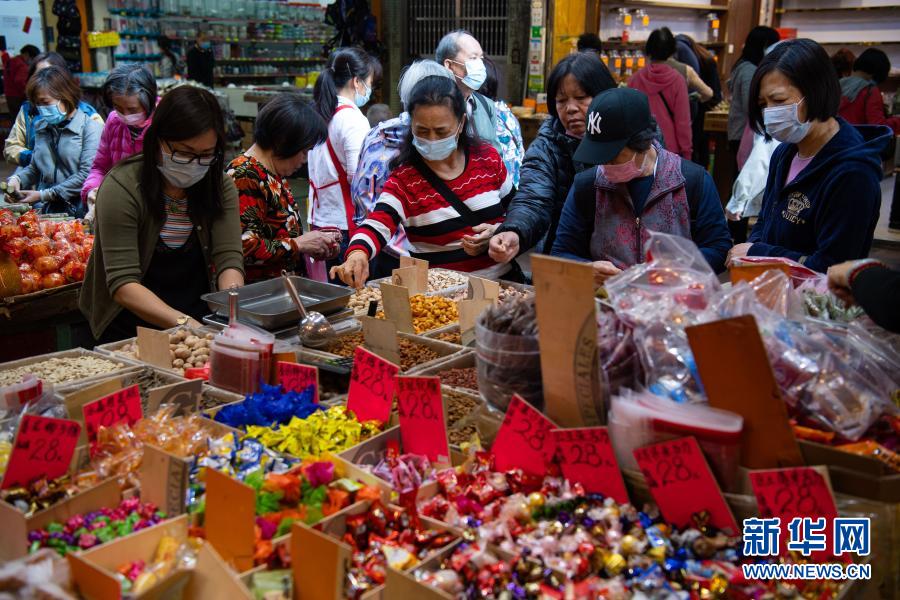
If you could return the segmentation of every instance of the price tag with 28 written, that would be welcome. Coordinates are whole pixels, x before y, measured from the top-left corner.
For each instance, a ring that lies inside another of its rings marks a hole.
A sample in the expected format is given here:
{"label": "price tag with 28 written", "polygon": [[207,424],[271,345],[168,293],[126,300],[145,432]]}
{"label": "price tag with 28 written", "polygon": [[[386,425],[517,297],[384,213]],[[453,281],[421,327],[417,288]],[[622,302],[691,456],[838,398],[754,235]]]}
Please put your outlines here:
{"label": "price tag with 28 written", "polygon": [[382,358],[358,345],[355,351],[348,396],[347,406],[357,417],[359,421],[376,420],[385,423],[389,422],[394,396],[395,378],[400,370],[398,366]]}
{"label": "price tag with 28 written", "polygon": [[121,422],[126,422],[130,427],[143,417],[140,395],[138,385],[136,384],[86,404],[82,407],[89,442],[91,455],[95,454],[97,438],[100,427],[110,427]]}
{"label": "price tag with 28 written", "polygon": [[294,391],[301,392],[309,386],[313,386],[313,398],[314,402],[319,403],[319,398],[318,383],[319,379],[318,368],[314,366],[304,365],[288,362],[280,361],[277,363],[278,379],[285,391]]}
{"label": "price tag with 28 written", "polygon": [[[838,514],[834,498],[823,475],[811,467],[796,467],[792,468],[750,471],[749,477],[758,505],[761,518],[780,518],[782,538],[780,546],[781,551],[785,554],[789,522],[796,517],[825,518],[827,527],[831,527],[834,519]],[[832,555],[832,535],[827,538],[828,550],[821,554],[815,553],[814,556],[828,557]]]}
{"label": "price tag with 28 written", "polygon": [[68,471],[81,431],[81,425],[75,421],[26,414],[22,416],[2,484],[1,489],[24,486],[39,478],[54,479],[63,475]]}
{"label": "price tag with 28 written", "polygon": [[507,409],[506,415],[491,448],[494,457],[496,470],[501,471],[518,468],[535,475],[542,475],[546,473],[546,465],[551,464],[555,451],[555,444],[551,431],[557,428],[555,424],[519,396],[514,394]]}
{"label": "price tag with 28 written", "polygon": [[729,535],[737,535],[740,531],[695,438],[685,437],[648,446],[634,450],[634,456],[648,484],[651,493],[665,519],[678,527],[697,527],[694,518],[697,514],[708,519],[710,524],[725,531]]}
{"label": "price tag with 28 written", "polygon": [[606,427],[591,427],[587,428],[561,429],[552,431],[561,461],[562,474],[568,479],[580,483],[588,493],[598,493],[611,497],[621,504],[630,502]]}
{"label": "price tag with 28 written", "polygon": [[432,462],[449,466],[449,449],[439,377],[408,377],[398,376],[396,380],[397,386],[397,401],[401,438],[405,452],[424,455]]}

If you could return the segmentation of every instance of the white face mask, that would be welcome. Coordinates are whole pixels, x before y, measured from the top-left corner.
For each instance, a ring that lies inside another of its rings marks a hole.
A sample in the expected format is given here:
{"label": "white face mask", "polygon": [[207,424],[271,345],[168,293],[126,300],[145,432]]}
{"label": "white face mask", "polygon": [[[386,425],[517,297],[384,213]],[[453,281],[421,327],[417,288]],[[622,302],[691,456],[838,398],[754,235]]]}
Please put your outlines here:
{"label": "white face mask", "polygon": [[767,133],[778,142],[797,144],[805,138],[811,126],[811,122],[800,122],[798,115],[799,104],[806,98],[802,99],[796,103],[765,108],[763,112],[764,125]]}
{"label": "white face mask", "polygon": [[458,142],[457,138],[462,126],[461,124],[456,133],[442,139],[432,141],[413,136],[413,145],[426,160],[442,160],[450,156],[456,150]]}
{"label": "white face mask", "polygon": [[184,164],[175,162],[167,152],[162,151],[162,164],[158,168],[167,181],[172,185],[182,189],[186,189],[191,187],[203,179],[209,169],[209,165],[201,165],[195,161]]}
{"label": "white face mask", "polygon": [[486,68],[481,58],[467,60],[463,63],[452,61],[458,64],[464,64],[466,71],[466,75],[461,78],[457,77],[468,87],[473,90],[478,90],[486,80],[487,74]]}

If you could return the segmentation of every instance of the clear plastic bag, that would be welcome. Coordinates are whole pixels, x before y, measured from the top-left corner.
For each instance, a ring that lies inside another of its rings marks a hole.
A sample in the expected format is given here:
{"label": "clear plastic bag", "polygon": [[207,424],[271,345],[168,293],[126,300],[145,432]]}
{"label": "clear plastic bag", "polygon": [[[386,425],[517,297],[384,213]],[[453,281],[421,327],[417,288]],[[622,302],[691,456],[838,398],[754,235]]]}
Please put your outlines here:
{"label": "clear plastic bag", "polygon": [[639,354],[636,346],[633,328],[617,316],[615,312],[601,305],[597,309],[598,336],[597,334],[598,359],[605,399],[616,393],[623,388],[635,388],[643,379],[643,371]]}
{"label": "clear plastic bag", "polygon": [[543,393],[538,335],[512,335],[494,332],[486,328],[480,318],[476,323],[476,364],[480,391],[490,405],[501,411],[506,411],[513,394],[517,394],[541,411],[543,407]]}

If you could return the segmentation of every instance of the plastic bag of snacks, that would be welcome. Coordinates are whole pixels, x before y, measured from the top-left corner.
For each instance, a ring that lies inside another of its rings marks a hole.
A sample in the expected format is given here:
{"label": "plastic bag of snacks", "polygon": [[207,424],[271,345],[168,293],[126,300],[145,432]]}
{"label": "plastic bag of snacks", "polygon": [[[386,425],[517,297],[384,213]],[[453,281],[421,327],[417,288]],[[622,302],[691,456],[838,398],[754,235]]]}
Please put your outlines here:
{"label": "plastic bag of snacks", "polygon": [[479,389],[487,401],[495,408],[505,411],[513,394],[518,394],[540,410],[543,405],[543,394],[537,321],[533,297],[526,299],[517,298],[494,305],[483,312],[476,322],[476,361]]}

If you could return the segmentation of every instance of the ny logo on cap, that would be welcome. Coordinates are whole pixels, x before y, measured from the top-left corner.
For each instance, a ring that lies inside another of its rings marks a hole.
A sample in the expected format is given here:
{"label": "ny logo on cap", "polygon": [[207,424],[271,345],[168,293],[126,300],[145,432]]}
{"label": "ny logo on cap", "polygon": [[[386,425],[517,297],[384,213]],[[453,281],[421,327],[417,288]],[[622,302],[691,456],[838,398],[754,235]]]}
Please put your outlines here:
{"label": "ny logo on cap", "polygon": [[599,135],[601,132],[600,121],[602,120],[602,116],[598,113],[595,112],[588,115],[588,130],[591,135]]}

